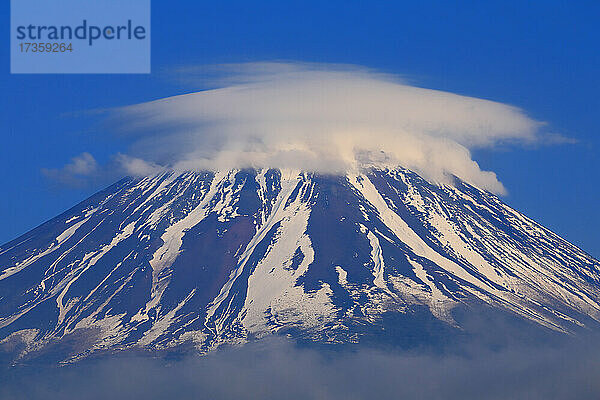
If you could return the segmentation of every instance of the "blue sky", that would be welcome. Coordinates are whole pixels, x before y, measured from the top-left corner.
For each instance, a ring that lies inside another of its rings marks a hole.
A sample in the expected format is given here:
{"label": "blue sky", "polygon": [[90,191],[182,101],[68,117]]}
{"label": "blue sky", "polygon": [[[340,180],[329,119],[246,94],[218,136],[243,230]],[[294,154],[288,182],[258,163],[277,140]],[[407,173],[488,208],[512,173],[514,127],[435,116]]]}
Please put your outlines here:
{"label": "blue sky", "polygon": [[510,193],[503,200],[594,255],[600,258],[600,214],[597,209],[600,198],[600,140],[598,132],[600,49],[599,6],[597,2],[462,2],[460,7],[444,2],[183,2],[177,4],[154,0],[152,10],[152,75],[9,75],[9,2],[2,2],[3,29],[0,102],[2,183],[0,191],[0,242],[6,242],[72,206],[108,183],[96,181],[81,187],[66,187],[51,181],[41,173],[41,168],[58,168],[76,155],[88,151],[100,162],[106,162],[112,154],[127,149],[127,140],[116,135],[89,110],[133,104],[200,89],[172,79],[170,72],[179,67],[221,63],[283,60],[355,64],[402,76],[414,85],[507,103],[524,109],[531,118],[547,122],[550,130],[577,139],[578,143],[549,146],[509,146],[473,152],[483,169],[494,170]]}

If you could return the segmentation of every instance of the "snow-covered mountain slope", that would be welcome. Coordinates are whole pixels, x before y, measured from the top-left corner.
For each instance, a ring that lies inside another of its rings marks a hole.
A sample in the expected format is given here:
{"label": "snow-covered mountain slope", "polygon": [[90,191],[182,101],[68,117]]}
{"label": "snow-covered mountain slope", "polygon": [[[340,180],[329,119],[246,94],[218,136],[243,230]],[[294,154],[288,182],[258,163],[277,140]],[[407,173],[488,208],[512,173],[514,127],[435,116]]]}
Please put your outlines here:
{"label": "snow-covered mountain slope", "polygon": [[[165,173],[154,177],[122,180],[61,215],[0,248],[0,339],[5,346],[17,344],[21,356],[77,336],[80,356],[96,351],[143,347],[158,350],[190,343],[203,352],[224,343],[239,343],[276,332],[319,342],[356,343],[369,332],[394,335],[385,331],[385,318],[410,315],[426,309],[426,323],[456,331],[462,328],[454,311],[482,307],[499,310],[547,329],[568,334],[600,327],[600,263],[573,245],[503,203],[495,196],[458,180],[452,185],[433,185],[409,170],[369,170],[344,176],[324,176],[296,171],[280,170]],[[410,326],[418,336],[419,324]]]}

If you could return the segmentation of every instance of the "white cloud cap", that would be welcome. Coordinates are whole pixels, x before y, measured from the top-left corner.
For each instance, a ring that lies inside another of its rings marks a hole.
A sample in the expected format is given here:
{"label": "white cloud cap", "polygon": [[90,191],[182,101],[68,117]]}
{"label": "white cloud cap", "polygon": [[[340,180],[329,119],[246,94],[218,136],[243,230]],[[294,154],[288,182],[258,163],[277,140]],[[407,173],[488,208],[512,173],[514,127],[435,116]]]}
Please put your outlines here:
{"label": "white cloud cap", "polygon": [[347,66],[277,63],[252,63],[223,66],[227,74],[220,88],[166,98],[113,110],[124,127],[137,134],[132,151],[147,162],[141,166],[165,164],[178,169],[215,169],[239,167],[291,167],[320,172],[338,173],[371,164],[386,166],[402,165],[435,182],[448,182],[451,175],[455,175],[479,187],[499,193],[506,191],[493,172],[482,171],[468,150],[477,147],[489,147],[505,141],[535,142],[539,128],[544,124],[530,118],[516,107],[491,101],[411,86],[392,76]]}

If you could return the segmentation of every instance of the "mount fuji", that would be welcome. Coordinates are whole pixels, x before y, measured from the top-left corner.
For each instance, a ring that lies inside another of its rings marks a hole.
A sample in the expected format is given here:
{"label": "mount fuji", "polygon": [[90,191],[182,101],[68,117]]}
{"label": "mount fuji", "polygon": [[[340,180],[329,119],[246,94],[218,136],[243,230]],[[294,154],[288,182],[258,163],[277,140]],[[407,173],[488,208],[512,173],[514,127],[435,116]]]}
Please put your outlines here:
{"label": "mount fuji", "polygon": [[238,345],[276,334],[323,345],[371,343],[390,343],[408,347],[442,342],[472,334],[469,316],[480,315],[490,331],[500,318],[515,324],[514,332],[534,331],[556,336],[585,334],[600,328],[600,262],[536,222],[503,203],[497,196],[455,178],[451,184],[434,184],[408,169],[366,168],[354,173],[328,175],[285,169],[163,172],[149,177],[123,179],[26,234],[0,247],[0,349],[13,362],[52,354],[57,361],[73,361],[96,354],[126,350],[161,351],[184,349],[204,353],[224,345]]}

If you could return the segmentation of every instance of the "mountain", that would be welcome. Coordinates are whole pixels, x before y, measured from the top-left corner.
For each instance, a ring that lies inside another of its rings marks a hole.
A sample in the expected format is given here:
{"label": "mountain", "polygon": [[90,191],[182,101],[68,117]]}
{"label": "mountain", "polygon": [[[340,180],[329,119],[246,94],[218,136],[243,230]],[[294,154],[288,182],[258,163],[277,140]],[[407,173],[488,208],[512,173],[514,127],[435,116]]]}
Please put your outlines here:
{"label": "mountain", "polygon": [[124,179],[19,238],[0,247],[0,347],[15,360],[50,353],[58,360],[76,360],[94,353],[127,349],[163,350],[193,347],[202,353],[225,344],[241,344],[276,332],[305,342],[346,344],[388,342],[408,347],[468,334],[473,324],[470,315],[484,315],[480,322],[491,329],[498,320],[515,322],[514,334],[529,329],[560,335],[572,335],[595,330],[600,326],[600,262],[560,237],[503,203],[498,197],[455,178],[454,184],[432,184],[408,169],[369,169],[348,175],[322,175],[289,170],[237,170],[213,172],[166,172],[152,177]]}

